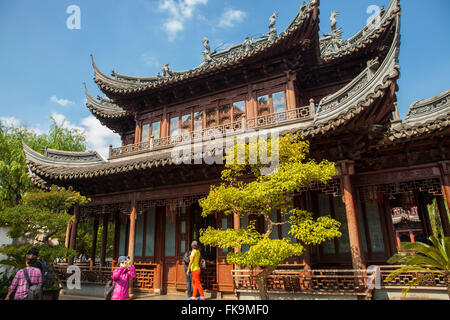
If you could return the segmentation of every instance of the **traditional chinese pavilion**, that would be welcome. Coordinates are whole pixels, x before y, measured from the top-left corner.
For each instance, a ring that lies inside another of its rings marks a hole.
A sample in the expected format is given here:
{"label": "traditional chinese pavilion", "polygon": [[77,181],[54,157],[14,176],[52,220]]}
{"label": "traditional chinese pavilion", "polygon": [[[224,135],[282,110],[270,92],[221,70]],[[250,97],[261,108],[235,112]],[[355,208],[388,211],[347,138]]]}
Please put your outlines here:
{"label": "traditional chinese pavilion", "polygon": [[[108,98],[94,98],[86,89],[87,107],[106,126],[121,136],[123,145],[110,148],[108,161],[93,152],[76,153],[46,149],[43,155],[24,145],[27,162],[33,182],[43,189],[53,185],[72,188],[93,199],[87,206],[73,208],[74,222],[67,228],[67,247],[76,248],[77,226],[80,221],[91,221],[96,238],[99,222],[104,224],[100,263],[105,265],[106,245],[114,245],[114,257],[130,255],[139,269],[135,288],[165,292],[186,289],[182,257],[190,242],[198,237],[200,229],[209,226],[228,228],[246,227],[249,221],[238,217],[218,215],[207,219],[202,218],[198,200],[209,192],[210,186],[218,183],[223,165],[219,163],[205,163],[204,156],[222,152],[208,149],[210,140],[257,131],[261,133],[272,131],[296,133],[311,143],[311,156],[318,160],[327,159],[336,163],[339,175],[327,184],[313,186],[296,194],[296,206],[310,210],[316,216],[329,215],[342,222],[343,237],[308,250],[303,257],[288,260],[279,270],[364,269],[370,265],[383,265],[398,250],[402,212],[409,212],[407,220],[415,225],[407,231],[415,233],[424,239],[432,233],[432,224],[439,219],[446,236],[450,235],[448,208],[450,204],[450,90],[411,105],[405,118],[400,120],[396,101],[397,81],[400,76],[398,56],[400,47],[400,0],[394,0],[368,25],[350,39],[344,40],[333,16],[330,33],[319,35],[319,0],[310,0],[307,4],[303,3],[289,27],[279,35],[274,26],[276,15],[271,17],[268,33],[258,39],[247,38],[242,43],[220,52],[211,50],[208,39],[204,39],[203,64],[188,71],[173,71],[169,64],[156,77],[140,78],[112,72],[111,76],[104,74],[92,59],[96,85]],[[207,288],[224,293],[236,290],[232,277],[233,266],[225,263],[226,250],[204,247],[202,252],[209,262],[202,278]],[[192,161],[176,162],[172,150],[180,145],[192,155]],[[109,226],[115,229],[114,243],[107,243],[106,233]],[[274,237],[286,236],[286,230],[280,227]],[[280,219],[279,212],[273,212],[273,219]],[[432,203],[438,210],[429,211]],[[265,221],[258,221],[260,229]]]}

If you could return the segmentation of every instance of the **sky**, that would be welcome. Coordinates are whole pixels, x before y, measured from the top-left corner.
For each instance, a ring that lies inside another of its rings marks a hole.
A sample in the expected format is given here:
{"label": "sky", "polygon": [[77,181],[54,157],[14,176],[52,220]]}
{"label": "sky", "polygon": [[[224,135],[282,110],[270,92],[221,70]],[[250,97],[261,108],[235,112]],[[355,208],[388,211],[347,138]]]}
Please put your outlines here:
{"label": "sky", "polygon": [[[298,0],[271,1],[267,0],[44,0],[37,1],[22,0],[0,0],[0,36],[2,43],[0,54],[0,121],[25,125],[39,133],[47,132],[51,122],[50,116],[69,127],[83,130],[87,138],[88,149],[97,151],[106,158],[109,145],[120,146],[120,137],[102,126],[85,105],[84,81],[93,96],[104,96],[93,81],[94,76],[90,55],[94,56],[96,64],[105,73],[109,75],[113,69],[117,73],[136,76],[154,76],[161,71],[161,65],[169,63],[173,70],[187,70],[202,64],[203,37],[209,37],[211,48],[220,50],[242,42],[248,34],[255,37],[268,32],[269,17],[276,11],[279,15],[275,26],[280,33],[286,29],[297,13],[302,1]],[[448,58],[450,22],[447,16],[450,11],[450,0],[401,0],[402,11],[400,60],[401,76],[399,82],[398,102],[401,118],[405,116],[409,106],[415,101],[431,97],[450,88],[450,63]],[[372,14],[368,8],[373,5],[387,8],[391,0],[321,0],[320,35],[330,31],[330,13],[335,10],[339,12],[338,27],[343,27],[343,38],[347,39],[363,28]]]}

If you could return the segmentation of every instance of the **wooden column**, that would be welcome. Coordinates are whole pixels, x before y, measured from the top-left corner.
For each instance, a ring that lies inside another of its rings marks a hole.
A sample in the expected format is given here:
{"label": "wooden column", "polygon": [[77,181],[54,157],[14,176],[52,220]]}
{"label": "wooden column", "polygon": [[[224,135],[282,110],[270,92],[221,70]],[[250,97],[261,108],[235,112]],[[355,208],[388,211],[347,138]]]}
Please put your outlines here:
{"label": "wooden column", "polygon": [[93,238],[92,242],[91,259],[91,260],[94,266],[95,264],[96,254],[97,242],[98,234],[99,222],[98,218],[96,218],[94,219],[93,228]]}
{"label": "wooden column", "polygon": [[120,215],[118,212],[115,216],[115,225],[114,244],[114,254],[113,259],[117,259],[119,255],[120,239],[120,234],[121,224]]}
{"label": "wooden column", "polygon": [[[69,244],[70,249],[76,250],[76,243],[77,231],[79,219],[79,206],[77,203],[74,207],[74,220],[73,220],[71,229],[70,246]],[[69,264],[73,264],[73,258],[72,258],[70,259],[69,260]]]}
{"label": "wooden column", "polygon": [[442,196],[437,196],[439,197],[436,197],[437,204],[443,231],[445,237],[450,237],[450,227],[448,214],[447,210],[445,206],[444,199]]}
{"label": "wooden column", "polygon": [[134,140],[134,144],[136,144],[140,142],[141,132],[141,123],[138,121],[136,121],[135,135]]}
{"label": "wooden column", "polygon": [[[442,190],[444,198],[447,204],[447,207],[450,211],[450,161],[445,161],[440,163],[441,165],[441,178]],[[443,202],[439,204],[439,198],[438,200],[439,210],[442,224],[445,236],[449,236],[450,231],[450,227],[448,215],[447,211]]]}
{"label": "wooden column", "polygon": [[68,248],[70,247],[71,229],[72,223],[70,222],[68,222],[66,232],[65,243],[65,247]]}
{"label": "wooden column", "polygon": [[109,216],[104,211],[103,214],[103,222],[102,239],[101,248],[100,265],[102,266],[106,265],[106,256],[107,244],[108,228],[108,224]]}
{"label": "wooden column", "polygon": [[253,87],[250,83],[248,86],[248,100],[246,104],[246,119],[249,119],[257,116],[257,112],[256,101],[255,96],[253,92]]}
{"label": "wooden column", "polygon": [[287,76],[287,80],[286,99],[287,109],[289,110],[297,108],[297,104],[296,100],[295,91],[294,81],[296,80],[296,73],[294,72],[288,71],[290,72],[286,72]]}
{"label": "wooden column", "polygon": [[[233,216],[233,227],[235,230],[239,230],[241,227],[241,219],[240,215],[235,213]],[[234,253],[238,253],[241,252],[241,248],[234,248]],[[239,265],[234,265],[234,269],[239,269],[242,267]]]}
{"label": "wooden column", "polygon": [[[135,241],[136,219],[137,215],[136,208],[137,203],[136,198],[136,194],[134,193],[132,197],[131,203],[130,222],[129,237],[128,250],[128,254],[130,258],[131,262],[131,264],[134,264],[135,252]],[[133,297],[133,280],[129,280],[129,291],[130,299],[134,298]]]}
{"label": "wooden column", "polygon": [[161,124],[160,135],[162,139],[162,137],[166,137],[168,136],[169,128],[168,121],[169,114],[167,113],[167,109],[168,108],[164,107],[163,112]]}
{"label": "wooden column", "polygon": [[352,265],[354,269],[365,269],[366,267],[363,261],[363,255],[364,253],[362,243],[358,217],[355,204],[355,200],[350,176],[354,174],[354,161],[343,161],[339,163],[339,168],[343,193],[343,201],[345,205],[349,236],[350,245],[352,260]]}

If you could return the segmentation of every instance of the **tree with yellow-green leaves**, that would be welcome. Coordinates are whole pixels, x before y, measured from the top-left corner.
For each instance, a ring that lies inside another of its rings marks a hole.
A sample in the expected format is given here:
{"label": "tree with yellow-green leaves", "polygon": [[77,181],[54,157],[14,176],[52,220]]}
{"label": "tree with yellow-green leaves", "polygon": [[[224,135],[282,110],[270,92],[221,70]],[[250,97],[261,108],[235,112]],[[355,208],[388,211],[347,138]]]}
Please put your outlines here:
{"label": "tree with yellow-green leaves", "polygon": [[[324,216],[314,220],[310,212],[296,208],[292,205],[294,193],[311,186],[315,183],[325,183],[338,173],[333,163],[324,160],[319,163],[307,158],[310,144],[291,135],[265,140],[260,139],[256,142],[234,144],[234,148],[227,150],[228,159],[232,155],[233,162],[228,161],[222,173],[222,183],[218,186],[213,186],[206,198],[199,200],[203,217],[217,213],[241,216],[263,216],[265,223],[265,233],[259,233],[252,222],[247,229],[231,229],[223,230],[210,227],[200,232],[200,242],[205,245],[239,249],[245,244],[250,248],[246,251],[228,252],[227,262],[245,267],[261,268],[261,272],[256,276],[261,300],[269,299],[266,285],[267,279],[274,270],[288,258],[302,255],[306,245],[318,245],[328,240],[341,236],[340,223],[329,216]],[[264,164],[260,161],[251,161],[251,159],[261,159],[253,153],[260,154],[269,150],[269,157],[277,149],[278,165],[270,174],[262,175],[263,170],[268,168],[270,164]],[[295,240],[286,238],[278,239],[269,238],[275,228],[281,225],[290,225],[289,233]],[[272,221],[270,217],[271,210],[281,210],[282,222]],[[245,155],[238,156],[238,150],[245,150]]]}

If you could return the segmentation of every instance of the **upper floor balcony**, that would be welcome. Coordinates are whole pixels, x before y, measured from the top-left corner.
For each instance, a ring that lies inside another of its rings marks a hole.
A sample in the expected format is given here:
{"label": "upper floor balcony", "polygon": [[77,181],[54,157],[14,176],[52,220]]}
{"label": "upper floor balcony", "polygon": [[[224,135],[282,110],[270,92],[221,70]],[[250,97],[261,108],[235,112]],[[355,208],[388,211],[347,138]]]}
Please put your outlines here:
{"label": "upper floor balcony", "polygon": [[293,109],[288,109],[255,117],[249,118],[242,117],[241,119],[224,124],[196,130],[184,130],[181,132],[178,130],[166,137],[150,137],[139,143],[126,145],[116,148],[110,146],[109,155],[109,160],[117,159],[140,154],[154,151],[173,148],[178,145],[189,143],[196,143],[213,139],[224,138],[228,136],[242,134],[257,130],[274,128],[298,122],[313,120],[315,113],[315,105],[312,99],[309,105]]}

